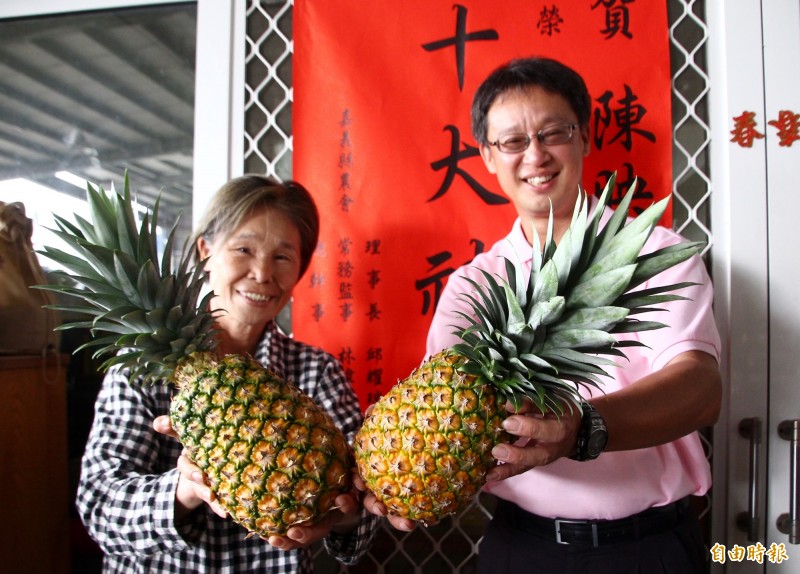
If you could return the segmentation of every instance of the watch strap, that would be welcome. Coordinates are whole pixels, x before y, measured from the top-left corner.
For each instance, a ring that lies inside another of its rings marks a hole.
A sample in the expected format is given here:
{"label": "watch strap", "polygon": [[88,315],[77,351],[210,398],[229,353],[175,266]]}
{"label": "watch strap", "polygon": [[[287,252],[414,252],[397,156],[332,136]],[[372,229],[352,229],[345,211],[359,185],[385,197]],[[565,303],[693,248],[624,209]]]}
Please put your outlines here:
{"label": "watch strap", "polygon": [[570,458],[579,461],[586,461],[596,459],[602,452],[605,447],[607,440],[607,432],[605,421],[600,413],[589,403],[584,403],[581,422],[581,426],[578,432],[576,451]]}

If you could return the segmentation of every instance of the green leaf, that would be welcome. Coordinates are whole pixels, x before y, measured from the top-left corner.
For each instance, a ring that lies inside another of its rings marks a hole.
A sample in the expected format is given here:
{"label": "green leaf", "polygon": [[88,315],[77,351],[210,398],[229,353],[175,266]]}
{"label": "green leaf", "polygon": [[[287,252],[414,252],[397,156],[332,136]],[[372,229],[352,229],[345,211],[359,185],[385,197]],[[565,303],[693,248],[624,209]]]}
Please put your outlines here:
{"label": "green leaf", "polygon": [[636,178],[633,183],[624,195],[612,214],[599,237],[599,241],[596,245],[593,255],[593,260],[598,260],[608,253],[614,250],[613,245],[615,239],[624,227],[627,219],[631,201],[634,195],[638,180]]}
{"label": "green leaf", "polygon": [[[683,282],[675,284],[663,285],[645,289],[640,289],[629,293],[625,293],[621,295],[615,300],[613,304],[618,306],[629,307],[639,306],[640,302],[646,305],[650,305],[658,301],[653,297],[660,296],[664,293],[667,293],[698,285],[694,282]],[[674,294],[669,294],[664,297],[670,297],[670,300],[685,300],[686,297]]]}
{"label": "green leaf", "polygon": [[640,332],[650,330],[655,330],[668,327],[668,325],[660,322],[635,320],[628,320],[615,326],[610,332],[614,334]]}
{"label": "green leaf", "polygon": [[554,296],[546,300],[538,302],[533,306],[527,319],[528,324],[533,330],[537,329],[541,326],[545,326],[551,324],[559,319],[562,315],[566,307],[565,299],[561,296]]}
{"label": "green leaf", "polygon": [[604,273],[626,265],[636,264],[639,254],[649,235],[649,232],[643,232],[624,243],[593,262],[580,276],[575,282],[576,286]]}
{"label": "green leaf", "polygon": [[576,286],[567,297],[566,301],[568,310],[584,307],[598,307],[610,305],[625,291],[636,268],[635,263],[607,271],[595,277]]}
{"label": "green leaf", "polygon": [[583,348],[591,348],[615,344],[617,341],[613,336],[606,332],[601,330],[585,329],[573,329],[553,333],[547,340],[543,348],[543,352],[549,349],[558,348],[576,349]]}
{"label": "green leaf", "polygon": [[607,226],[599,230],[600,221],[607,207],[616,183],[616,172],[613,172],[609,178],[600,197],[599,197],[597,206],[590,219],[584,237],[584,241],[578,266],[578,269],[585,269],[594,256],[597,248],[607,230]]}
{"label": "green leaf", "polygon": [[143,307],[147,309],[158,309],[157,303],[158,291],[161,283],[156,264],[152,260],[148,259],[140,267],[136,283],[137,291],[141,297]]}
{"label": "green leaf", "polygon": [[121,197],[117,196],[117,207],[115,210],[115,217],[117,229],[117,243],[120,250],[131,255],[137,262],[140,266],[146,259],[139,259],[138,242],[138,236],[136,228],[136,219],[131,205],[129,179],[127,170],[125,170],[123,188],[123,193]]}
{"label": "green leaf", "polygon": [[107,198],[102,188],[95,189],[91,184],[87,184],[87,199],[92,220],[91,227],[93,231],[91,238],[92,242],[112,250],[119,249],[116,225],[116,218],[113,207]]}
{"label": "green leaf", "polygon": [[133,259],[128,255],[117,250],[114,254],[114,267],[119,285],[125,295],[132,304],[140,308],[144,306],[142,300],[141,294],[137,290],[136,282],[138,277],[138,269]]}
{"label": "green leaf", "polygon": [[[641,241],[640,249],[662,216],[672,196],[668,196],[650,206],[631,221],[624,227],[609,241],[598,250],[597,257],[600,258],[613,251],[620,248],[630,242],[637,242]],[[619,208],[615,215],[619,214]]]}
{"label": "green leaf", "polygon": [[544,372],[555,372],[556,370],[554,366],[543,357],[532,353],[527,353],[519,355],[519,360],[521,361],[532,370]]}
{"label": "green leaf", "polygon": [[697,253],[699,253],[706,244],[703,242],[692,242],[690,243],[681,243],[665,247],[648,254],[640,256],[637,261],[637,268],[631,280],[630,288],[633,288],[662,272],[687,260]]}
{"label": "green leaf", "polygon": [[[503,257],[506,271],[507,281],[509,286],[513,285],[514,289],[514,295],[520,307],[525,307],[527,303],[527,281],[522,272],[523,266],[518,257],[513,263],[510,259]],[[519,267],[521,273],[516,273]]]}
{"label": "green leaf", "polygon": [[571,329],[598,329],[607,331],[615,325],[627,317],[629,311],[626,307],[602,306],[603,307],[585,308],[580,308],[565,315],[563,319],[549,329],[551,333]]}
{"label": "green leaf", "polygon": [[583,364],[593,365],[598,367],[603,366],[619,366],[616,362],[606,359],[602,357],[581,352],[573,349],[558,348],[548,350],[541,353],[541,359],[555,361],[566,361],[579,362]]}
{"label": "green leaf", "polygon": [[533,300],[538,301],[550,299],[558,294],[559,279],[558,275],[558,271],[555,266],[555,262],[551,259],[545,263],[539,274],[537,282],[534,288]]}
{"label": "green leaf", "polygon": [[102,280],[103,278],[92,266],[87,263],[85,259],[68,253],[56,248],[46,246],[41,250],[36,252],[63,266],[74,274],[84,276],[90,277],[96,280]]}
{"label": "green leaf", "polygon": [[506,307],[508,310],[508,325],[519,325],[519,329],[526,325],[525,316],[517,298],[507,282],[503,282],[502,286],[506,299]]}

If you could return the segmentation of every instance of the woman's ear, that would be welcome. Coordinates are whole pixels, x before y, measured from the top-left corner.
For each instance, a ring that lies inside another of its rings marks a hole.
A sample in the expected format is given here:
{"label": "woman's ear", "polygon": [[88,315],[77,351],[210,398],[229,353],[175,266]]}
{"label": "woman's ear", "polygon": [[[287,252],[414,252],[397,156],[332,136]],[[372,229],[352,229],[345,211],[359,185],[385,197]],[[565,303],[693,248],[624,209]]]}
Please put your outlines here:
{"label": "woman's ear", "polygon": [[196,242],[196,248],[199,260],[202,261],[209,257],[211,253],[211,247],[208,241],[203,236],[199,236]]}

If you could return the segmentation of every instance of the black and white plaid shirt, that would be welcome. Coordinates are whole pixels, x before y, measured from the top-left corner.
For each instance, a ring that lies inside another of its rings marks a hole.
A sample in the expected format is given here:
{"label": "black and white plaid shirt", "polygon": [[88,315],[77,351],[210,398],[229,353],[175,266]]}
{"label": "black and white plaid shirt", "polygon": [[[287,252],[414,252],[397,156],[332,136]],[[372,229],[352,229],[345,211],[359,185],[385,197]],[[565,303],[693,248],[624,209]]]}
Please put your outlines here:
{"label": "black and white plaid shirt", "polygon": [[[220,518],[205,505],[181,522],[174,521],[175,493],[179,475],[175,464],[183,448],[178,441],[153,431],[153,418],[168,413],[172,387],[164,384],[147,385],[131,384],[123,371],[112,369],[106,376],[95,406],[95,417],[83,458],[76,505],[84,523],[105,554],[103,572],[124,574],[143,573],[232,573],[241,572],[278,573],[313,572],[310,549],[284,551],[274,548],[257,536],[246,539],[247,530],[230,520]],[[324,351],[303,344],[281,334],[273,322],[269,325],[256,353],[257,360],[291,381],[327,410],[351,441],[363,420],[357,399],[339,363]],[[377,518],[365,512],[357,529],[346,536],[331,534],[323,541],[329,553],[344,564],[355,563],[369,549],[375,534]]]}

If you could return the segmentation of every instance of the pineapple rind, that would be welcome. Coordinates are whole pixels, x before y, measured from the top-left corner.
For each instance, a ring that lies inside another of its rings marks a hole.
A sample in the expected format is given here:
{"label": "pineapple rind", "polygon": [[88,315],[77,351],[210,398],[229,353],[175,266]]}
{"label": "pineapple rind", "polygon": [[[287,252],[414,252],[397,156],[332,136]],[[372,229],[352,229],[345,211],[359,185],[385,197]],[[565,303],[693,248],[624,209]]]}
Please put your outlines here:
{"label": "pineapple rind", "polygon": [[[176,370],[174,379],[179,390],[172,402],[170,415],[175,429],[190,457],[206,474],[220,504],[236,522],[259,536],[283,535],[291,526],[316,523],[335,507],[335,496],[349,492],[352,487],[348,470],[353,464],[346,440],[327,413],[317,407],[309,397],[249,357],[232,355],[219,358],[209,353],[197,353],[182,361]],[[269,484],[282,485],[279,490],[270,490]],[[254,459],[254,450],[262,453]]]}
{"label": "pineapple rind", "polygon": [[354,447],[360,475],[369,489],[383,502],[391,513],[424,523],[433,523],[448,515],[453,514],[471,502],[485,480],[486,473],[495,464],[490,452],[495,444],[509,440],[501,426],[506,412],[498,401],[494,387],[481,376],[463,373],[464,357],[450,351],[443,351],[421,365],[401,384],[396,385],[373,406],[356,438]]}

